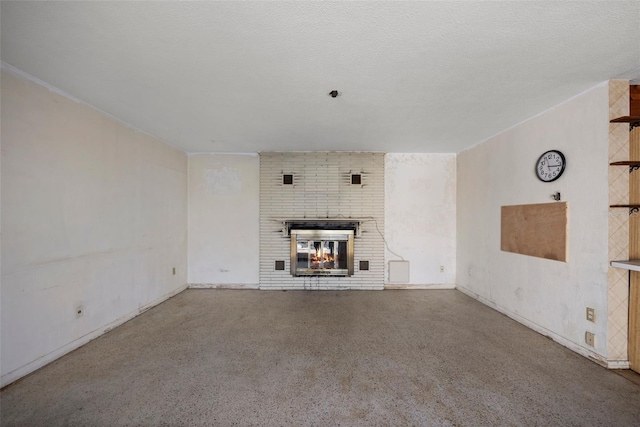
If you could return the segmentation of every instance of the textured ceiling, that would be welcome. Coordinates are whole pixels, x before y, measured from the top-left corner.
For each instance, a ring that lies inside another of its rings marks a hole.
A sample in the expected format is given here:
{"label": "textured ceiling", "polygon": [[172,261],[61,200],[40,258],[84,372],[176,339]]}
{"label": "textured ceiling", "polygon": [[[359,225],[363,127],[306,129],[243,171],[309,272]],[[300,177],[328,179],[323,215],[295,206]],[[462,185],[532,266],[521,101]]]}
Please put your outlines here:
{"label": "textured ceiling", "polygon": [[[1,7],[1,60],[188,152],[229,152],[335,150],[406,152],[458,152],[610,78],[640,78],[640,2],[339,2],[2,2]],[[342,95],[334,99],[327,94],[336,88]]]}

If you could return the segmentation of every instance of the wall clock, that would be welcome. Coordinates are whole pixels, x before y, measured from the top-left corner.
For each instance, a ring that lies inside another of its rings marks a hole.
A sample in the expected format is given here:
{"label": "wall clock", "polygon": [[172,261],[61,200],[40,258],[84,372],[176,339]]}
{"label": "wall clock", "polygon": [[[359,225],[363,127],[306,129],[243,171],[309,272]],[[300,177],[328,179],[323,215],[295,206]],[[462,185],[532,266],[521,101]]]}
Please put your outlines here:
{"label": "wall clock", "polygon": [[551,182],[557,180],[563,173],[565,169],[566,163],[565,157],[562,152],[555,150],[549,150],[541,155],[538,159],[536,165],[536,174],[539,179],[544,182]]}

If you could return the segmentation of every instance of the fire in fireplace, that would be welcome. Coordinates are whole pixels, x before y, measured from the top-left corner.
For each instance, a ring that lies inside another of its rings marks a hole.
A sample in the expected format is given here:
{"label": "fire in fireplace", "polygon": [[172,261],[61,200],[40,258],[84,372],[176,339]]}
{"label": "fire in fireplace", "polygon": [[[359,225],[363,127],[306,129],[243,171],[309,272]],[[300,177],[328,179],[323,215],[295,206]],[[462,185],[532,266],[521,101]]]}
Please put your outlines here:
{"label": "fire in fireplace", "polygon": [[353,272],[353,264],[354,230],[301,229],[291,229],[290,233],[291,239],[291,274],[295,276],[323,275],[344,276],[351,276]]}

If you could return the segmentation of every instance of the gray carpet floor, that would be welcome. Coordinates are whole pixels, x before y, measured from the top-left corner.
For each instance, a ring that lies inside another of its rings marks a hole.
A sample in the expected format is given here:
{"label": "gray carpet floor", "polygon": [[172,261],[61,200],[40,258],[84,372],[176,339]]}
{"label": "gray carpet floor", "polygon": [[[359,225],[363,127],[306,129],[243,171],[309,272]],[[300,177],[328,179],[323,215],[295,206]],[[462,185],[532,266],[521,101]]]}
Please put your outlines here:
{"label": "gray carpet floor", "polygon": [[187,290],[0,392],[1,424],[6,426],[231,425],[318,425],[447,425],[458,426],[529,425],[640,426],[640,386],[572,352],[457,291],[307,291]]}

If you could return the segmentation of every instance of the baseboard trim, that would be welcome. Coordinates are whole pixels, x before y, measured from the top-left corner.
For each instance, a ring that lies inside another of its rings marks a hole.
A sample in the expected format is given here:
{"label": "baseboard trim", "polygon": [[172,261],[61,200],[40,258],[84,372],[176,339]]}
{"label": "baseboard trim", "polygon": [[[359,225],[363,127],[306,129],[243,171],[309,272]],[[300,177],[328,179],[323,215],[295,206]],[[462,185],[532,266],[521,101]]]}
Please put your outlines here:
{"label": "baseboard trim", "polygon": [[455,289],[457,285],[453,284],[385,284],[384,287],[385,290],[424,290],[447,289]]}
{"label": "baseboard trim", "polygon": [[186,290],[186,285],[164,295],[132,312],[113,321],[49,353],[12,371],[5,374],[0,377],[0,388],[6,387],[45,366],[63,356],[121,325],[159,304]]}
{"label": "baseboard trim", "polygon": [[222,284],[200,283],[191,283],[187,286],[191,289],[251,289],[255,290],[259,289],[259,284]]}
{"label": "baseboard trim", "polygon": [[457,290],[474,299],[503,314],[546,337],[550,338],[555,342],[575,352],[604,367],[608,368],[608,362],[604,356],[589,350],[523,317],[469,290],[459,286],[455,286]]}
{"label": "baseboard trim", "polygon": [[260,290],[267,291],[381,291],[385,289],[382,287],[363,286],[353,287],[346,287],[326,286],[302,287],[287,287],[269,286],[267,287],[260,287]]}
{"label": "baseboard trim", "polygon": [[607,363],[607,368],[610,369],[630,369],[630,365],[629,361],[615,360],[608,360]]}

